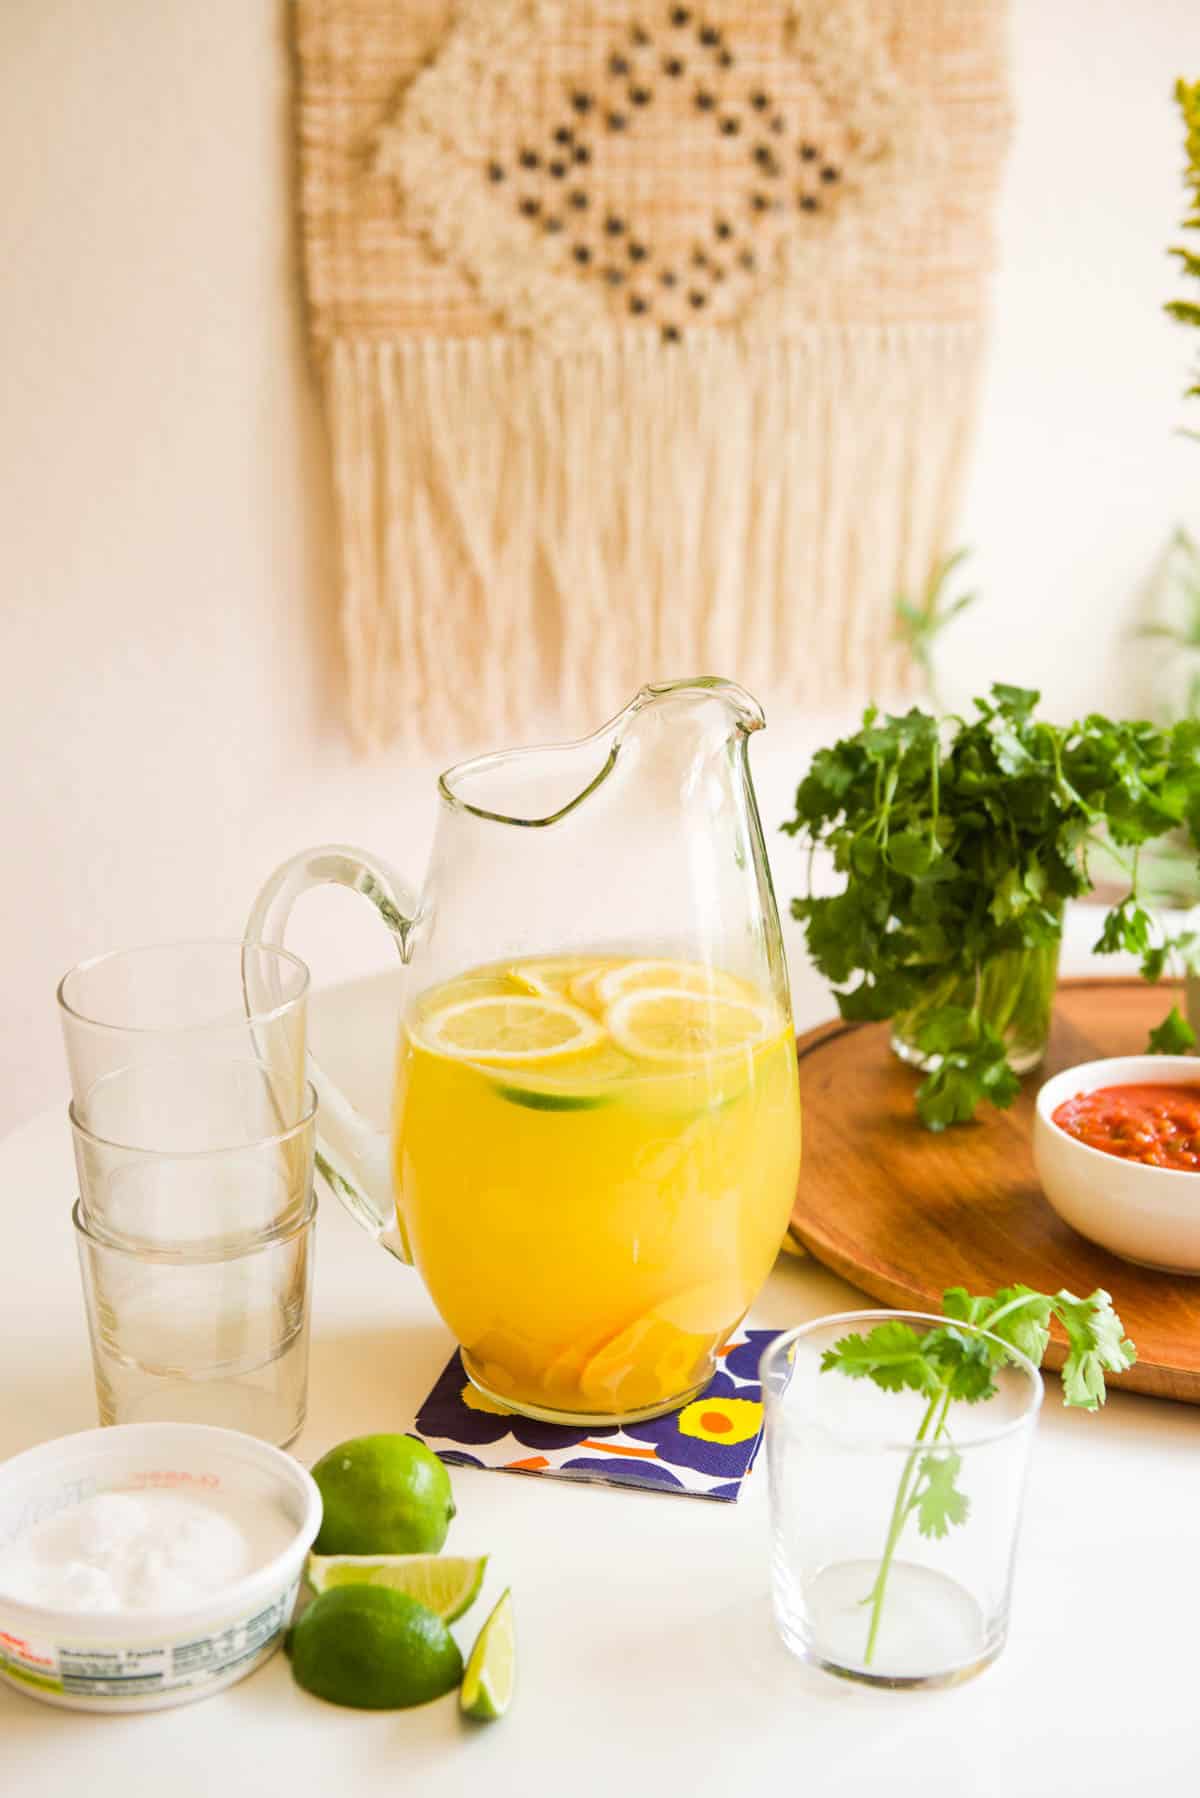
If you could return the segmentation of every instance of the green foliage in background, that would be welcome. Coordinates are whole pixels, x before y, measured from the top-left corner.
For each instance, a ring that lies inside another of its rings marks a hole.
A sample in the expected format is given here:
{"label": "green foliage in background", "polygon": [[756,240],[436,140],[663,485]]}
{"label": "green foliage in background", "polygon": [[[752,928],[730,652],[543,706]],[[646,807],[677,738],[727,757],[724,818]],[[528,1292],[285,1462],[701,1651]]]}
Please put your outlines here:
{"label": "green foliage in background", "polygon": [[951,578],[971,553],[964,547],[935,563],[923,590],[917,600],[901,594],[894,603],[896,636],[906,647],[913,661],[922,672],[927,692],[936,709],[940,709],[934,659],[935,649],[946,628],[978,599],[978,592],[973,589],[953,596],[950,591]]}
{"label": "green foliage in background", "polygon": [[[1178,650],[1195,656],[1200,655],[1200,549],[1187,531],[1179,527],[1172,538],[1164,558],[1163,591],[1159,602],[1168,617],[1140,626],[1136,634],[1141,638],[1162,640]],[[1191,677],[1184,695],[1184,716],[1200,717],[1200,668]]]}
{"label": "green foliage in background", "polygon": [[[1200,80],[1189,82],[1182,77],[1176,82],[1175,95],[1183,120],[1185,159],[1184,181],[1188,192],[1188,207],[1181,225],[1185,231],[1200,233]],[[1188,326],[1200,327],[1200,303],[1189,298],[1168,301],[1165,309],[1171,317]],[[1200,284],[1200,254],[1187,243],[1171,246],[1170,254],[1181,263],[1184,277]],[[1187,388],[1185,397],[1200,397],[1200,364],[1196,364],[1191,385]],[[1191,436],[1200,437],[1200,433],[1188,432]]]}

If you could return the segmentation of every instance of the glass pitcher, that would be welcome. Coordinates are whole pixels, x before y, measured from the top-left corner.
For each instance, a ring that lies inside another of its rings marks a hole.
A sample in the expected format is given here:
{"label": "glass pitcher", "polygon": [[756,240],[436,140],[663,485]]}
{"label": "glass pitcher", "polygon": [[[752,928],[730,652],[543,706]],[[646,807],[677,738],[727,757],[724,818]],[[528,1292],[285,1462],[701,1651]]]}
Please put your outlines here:
{"label": "glass pitcher", "polygon": [[580,742],[484,755],[442,774],[431,865],[419,900],[382,861],[343,847],[318,848],[288,861],[268,882],[252,911],[248,939],[280,944],[296,897],[328,881],[362,892],[377,908],[410,971],[400,1024],[391,1145],[366,1123],[316,1066],[323,1179],[382,1244],[419,1269],[476,1386],[489,1400],[536,1419],[595,1426],[649,1418],[684,1404],[710,1381],[716,1353],[744,1315],[770,1270],[793,1204],[800,1150],[799,1102],[785,958],[747,757],[747,737],[764,723],[758,703],[732,682],[708,677],[645,687],[613,721]]}

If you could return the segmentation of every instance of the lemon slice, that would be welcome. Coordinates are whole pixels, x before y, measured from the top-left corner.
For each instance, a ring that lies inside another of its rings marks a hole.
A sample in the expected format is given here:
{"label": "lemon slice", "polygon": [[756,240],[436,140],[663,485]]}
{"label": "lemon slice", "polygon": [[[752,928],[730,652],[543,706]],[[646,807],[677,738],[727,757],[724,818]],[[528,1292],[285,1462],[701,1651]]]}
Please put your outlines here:
{"label": "lemon slice", "polygon": [[483,970],[476,970],[455,978],[433,989],[424,996],[423,1004],[433,999],[439,1009],[471,1000],[495,997],[526,996],[533,990],[531,986],[522,983],[515,971],[498,966]]}
{"label": "lemon slice", "polygon": [[602,1006],[597,991],[598,983],[609,976],[623,964],[616,964],[611,961],[604,961],[581,971],[577,970],[567,989],[570,999],[585,1009],[594,1010]]}
{"label": "lemon slice", "polygon": [[[627,994],[642,990],[664,990],[743,997],[746,989],[734,977],[700,964],[662,959],[652,960],[631,960],[607,971],[601,969],[593,979],[592,996],[604,1008],[610,1007]],[[581,1003],[588,1002],[579,995]]]}
{"label": "lemon slice", "polygon": [[678,1065],[699,1062],[753,1048],[773,1034],[775,1019],[767,1008],[742,999],[661,987],[636,990],[617,1000],[607,1012],[606,1020],[612,1040],[629,1055],[638,1059]]}
{"label": "lemon slice", "polygon": [[509,978],[524,993],[552,998],[566,998],[573,977],[579,973],[579,958],[575,956],[563,956],[510,964],[506,971]]}
{"label": "lemon slice", "polygon": [[424,1019],[419,1031],[427,1047],[446,1055],[481,1063],[508,1065],[564,1058],[589,1049],[602,1040],[603,1032],[592,1016],[563,1000],[543,995],[478,997],[451,1005]]}
{"label": "lemon slice", "polygon": [[649,1314],[618,1334],[583,1366],[578,1388],[588,1400],[618,1410],[635,1410],[680,1395],[694,1385],[713,1346],[713,1331],[700,1335],[683,1331],[656,1314]]}

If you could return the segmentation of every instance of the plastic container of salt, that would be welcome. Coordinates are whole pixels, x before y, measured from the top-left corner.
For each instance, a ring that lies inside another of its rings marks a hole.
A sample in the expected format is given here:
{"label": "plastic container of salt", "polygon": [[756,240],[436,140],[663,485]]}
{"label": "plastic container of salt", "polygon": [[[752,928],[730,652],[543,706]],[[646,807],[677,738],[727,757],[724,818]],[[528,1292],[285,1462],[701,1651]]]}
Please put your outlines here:
{"label": "plastic container of salt", "polygon": [[93,1430],[51,1441],[0,1464],[0,1678],[27,1695],[65,1708],[112,1713],[162,1709],[213,1694],[254,1670],[277,1649],[291,1620],[306,1555],[321,1525],[321,1495],[308,1473],[286,1453],[241,1432],[200,1425],[147,1423]]}

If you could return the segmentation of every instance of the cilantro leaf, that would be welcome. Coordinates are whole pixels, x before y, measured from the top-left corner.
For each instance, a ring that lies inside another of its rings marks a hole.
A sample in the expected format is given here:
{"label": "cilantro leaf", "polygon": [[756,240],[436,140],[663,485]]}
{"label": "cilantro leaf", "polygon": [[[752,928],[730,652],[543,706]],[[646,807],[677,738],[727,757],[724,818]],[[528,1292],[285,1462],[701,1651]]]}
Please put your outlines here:
{"label": "cilantro leaf", "polygon": [[993,1031],[985,1028],[973,1045],[944,1053],[940,1065],[925,1078],[917,1092],[917,1110],[922,1122],[935,1133],[952,1124],[970,1121],[980,1100],[986,1098],[999,1108],[1008,1108],[1020,1091],[1019,1080],[1010,1068],[1003,1042]]}
{"label": "cilantro leaf", "polygon": [[1023,1285],[1018,1284],[999,1290],[992,1299],[980,1301],[978,1310],[972,1321],[1018,1350],[1037,1366],[1041,1365],[1049,1339],[1049,1323],[1053,1302],[1050,1296],[1038,1293]]}
{"label": "cilantro leaf", "polygon": [[876,1326],[866,1336],[855,1334],[844,1337],[822,1355],[821,1371],[837,1369],[853,1378],[869,1378],[883,1390],[895,1391],[907,1388],[922,1393],[931,1393],[938,1383],[936,1371],[925,1352],[923,1338],[910,1325],[897,1321]]}
{"label": "cilantro leaf", "polygon": [[1131,894],[1106,915],[1100,937],[1092,947],[1092,952],[1098,954],[1114,953],[1123,950],[1141,957],[1149,952],[1152,921],[1148,913],[1134,901]]}
{"label": "cilantro leaf", "polygon": [[1106,1291],[1098,1289],[1086,1299],[1079,1299],[1064,1288],[1051,1301],[1054,1315],[1066,1330],[1070,1347],[1061,1375],[1065,1405],[1094,1410],[1105,1403],[1105,1372],[1121,1372],[1134,1364],[1136,1357],[1135,1345],[1124,1336],[1123,1326]]}
{"label": "cilantro leaf", "polygon": [[991,690],[997,703],[1019,719],[1024,720],[1030,716],[1036,707],[1041,697],[1040,691],[1032,689],[1026,689],[1003,683],[994,683]]}
{"label": "cilantro leaf", "polygon": [[936,1389],[971,1404],[991,1396],[995,1389],[992,1376],[994,1359],[988,1345],[975,1331],[961,1329],[954,1319],[945,1325],[927,1330],[920,1339],[922,1354],[930,1365]]}
{"label": "cilantro leaf", "polygon": [[1184,1018],[1176,1005],[1172,1007],[1166,1018],[1149,1032],[1147,1047],[1149,1053],[1174,1055],[1185,1053],[1196,1044],[1196,1032]]}
{"label": "cilantro leaf", "polygon": [[943,1295],[943,1314],[950,1318],[969,1323],[974,1323],[976,1307],[988,1302],[971,1297],[962,1286],[944,1290]]}
{"label": "cilantro leaf", "polygon": [[913,1502],[917,1511],[918,1530],[922,1536],[939,1539],[947,1535],[951,1527],[964,1524],[969,1514],[969,1499],[957,1487],[956,1480],[962,1464],[961,1456],[953,1451],[942,1450],[928,1453],[922,1457],[919,1470],[920,1481]]}
{"label": "cilantro leaf", "polygon": [[916,881],[926,875],[940,855],[941,850],[935,836],[912,830],[904,830],[891,837],[887,845],[887,858],[896,871]]}
{"label": "cilantro leaf", "polygon": [[971,1013],[967,1007],[953,1004],[947,1004],[940,1007],[923,1021],[916,1035],[916,1045],[923,1055],[944,1055],[971,1047],[972,1027]]}

